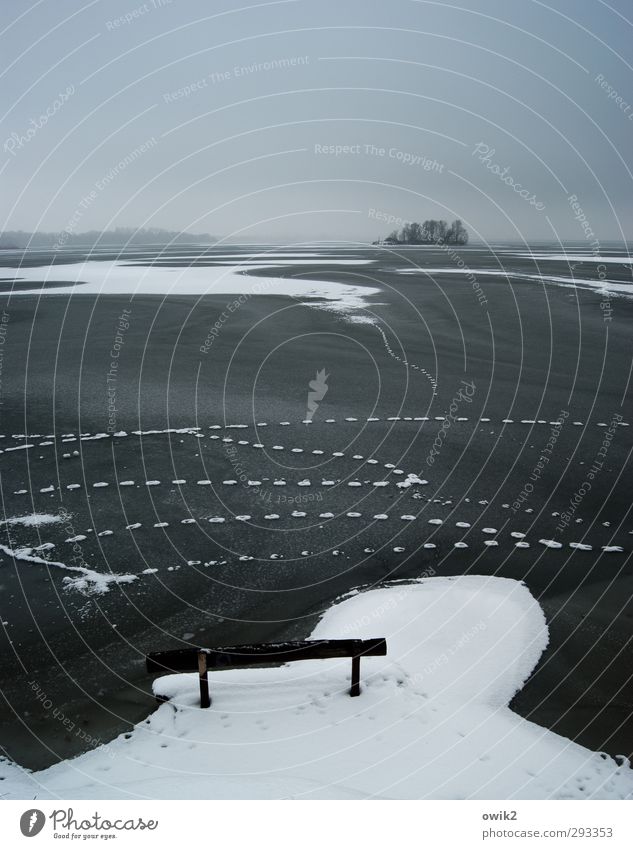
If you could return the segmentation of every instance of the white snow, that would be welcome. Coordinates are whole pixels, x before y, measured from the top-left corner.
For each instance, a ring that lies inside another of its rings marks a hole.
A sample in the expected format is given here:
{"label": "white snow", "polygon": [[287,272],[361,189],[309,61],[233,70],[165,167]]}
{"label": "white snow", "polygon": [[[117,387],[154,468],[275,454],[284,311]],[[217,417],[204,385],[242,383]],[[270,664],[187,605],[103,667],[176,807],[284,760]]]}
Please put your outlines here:
{"label": "white snow", "polygon": [[33,774],[6,760],[0,763],[3,795],[8,799],[165,798],[231,799],[236,798],[397,798],[562,799],[629,798],[633,792],[632,770],[515,715],[507,705],[531,673],[547,643],[547,629],[541,609],[524,586],[509,579],[466,576],[455,579],[441,578],[354,594],[328,610],[311,637],[387,637],[388,657],[363,659],[361,667],[362,692],[359,698],[348,697],[350,660],[309,661],[272,668],[216,671],[211,676],[212,706],[201,711],[196,675],[183,674],[164,677],[155,682],[155,691],[171,699],[130,732],[88,753]]}
{"label": "white snow", "polygon": [[[18,561],[53,567],[77,573],[78,577],[71,577],[65,576],[63,579],[64,589],[75,589],[85,595],[109,593],[110,583],[131,583],[137,579],[136,575],[129,574],[101,573],[84,566],[70,566],[58,561],[48,560],[31,554],[32,549],[26,548],[14,550],[0,543],[0,551]],[[81,535],[66,541],[82,540],[87,537]]]}
{"label": "white snow", "polygon": [[[428,481],[424,479],[413,473],[409,473],[404,481],[397,482],[396,486],[400,488],[408,488],[413,485],[424,485],[428,484]],[[399,472],[401,470],[397,470],[393,473]]]}
{"label": "white snow", "polygon": [[601,256],[593,254],[585,254],[579,253],[575,254],[553,253],[542,252],[544,253],[516,253],[514,256],[539,260],[545,260],[569,262],[585,262],[593,264],[605,263],[624,264],[629,264],[633,263],[633,257],[626,255],[617,255]]}
{"label": "white snow", "polygon": [[63,519],[61,515],[32,513],[27,515],[12,517],[8,519],[0,521],[0,524],[16,525],[20,525],[28,527],[38,527],[50,524],[62,523]]}
{"label": "white snow", "polygon": [[554,540],[548,539],[540,539],[539,542],[542,545],[546,547],[553,548],[557,549],[562,548],[562,543]]}
{"label": "white snow", "polygon": [[[573,276],[573,271],[571,276],[545,275],[518,272],[509,269],[505,270],[477,268],[477,277],[501,277],[509,280],[514,279],[574,288],[585,288],[625,297],[633,297],[633,284],[624,282],[605,279],[592,280]],[[435,276],[449,274],[460,274],[465,276],[471,273],[470,269],[448,268],[426,268],[416,268],[394,269],[399,274],[422,274]],[[622,262],[621,259],[605,258],[607,262]],[[628,264],[632,260],[624,260]]]}
{"label": "white snow", "polygon": [[[345,314],[368,306],[367,296],[378,294],[381,290],[373,287],[321,280],[310,280],[303,277],[297,278],[258,277],[247,273],[238,264],[222,267],[175,266],[171,267],[136,266],[109,261],[90,260],[82,263],[58,264],[41,267],[0,268],[0,277],[25,282],[33,282],[33,288],[13,290],[12,296],[34,295],[47,296],[77,294],[104,295],[245,295],[249,296],[282,295],[300,299],[307,298],[309,306]],[[250,272],[270,267],[264,263],[247,267]],[[42,288],[41,282],[68,284]],[[353,264],[363,264],[360,260]]]}

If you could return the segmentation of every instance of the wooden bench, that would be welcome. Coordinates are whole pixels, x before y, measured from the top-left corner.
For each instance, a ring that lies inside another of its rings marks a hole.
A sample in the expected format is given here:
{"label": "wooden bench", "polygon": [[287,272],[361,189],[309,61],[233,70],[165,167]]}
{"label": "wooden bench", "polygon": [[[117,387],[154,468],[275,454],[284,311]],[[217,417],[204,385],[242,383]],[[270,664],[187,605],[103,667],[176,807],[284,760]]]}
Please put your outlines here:
{"label": "wooden bench", "polygon": [[385,656],[387,652],[386,640],[382,638],[367,639],[294,641],[274,643],[232,646],[228,647],[179,649],[150,653],[146,658],[147,673],[198,672],[200,684],[200,706],[205,709],[211,705],[207,670],[275,665],[302,660],[325,659],[351,657],[352,664],[350,696],[358,696],[360,692],[360,659],[364,656]]}

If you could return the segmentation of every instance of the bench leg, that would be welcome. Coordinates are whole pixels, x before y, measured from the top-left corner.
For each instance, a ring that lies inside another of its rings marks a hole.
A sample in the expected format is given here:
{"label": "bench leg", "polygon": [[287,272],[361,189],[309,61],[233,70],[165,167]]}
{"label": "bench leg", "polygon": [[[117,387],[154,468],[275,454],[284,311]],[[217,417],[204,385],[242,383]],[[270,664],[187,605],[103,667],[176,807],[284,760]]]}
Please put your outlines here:
{"label": "bench leg", "polygon": [[354,697],[360,695],[360,656],[354,656],[352,659],[352,668],[351,683],[350,696]]}
{"label": "bench leg", "polygon": [[200,708],[208,708],[211,704],[208,681],[207,661],[206,652],[198,652],[198,659],[199,680],[200,686]]}

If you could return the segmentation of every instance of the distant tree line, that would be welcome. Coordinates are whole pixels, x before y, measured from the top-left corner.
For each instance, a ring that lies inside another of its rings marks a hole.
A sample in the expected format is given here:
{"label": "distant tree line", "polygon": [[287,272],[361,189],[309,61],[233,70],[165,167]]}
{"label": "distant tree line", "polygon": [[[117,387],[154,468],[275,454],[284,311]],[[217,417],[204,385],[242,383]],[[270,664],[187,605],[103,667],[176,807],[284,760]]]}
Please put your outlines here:
{"label": "distant tree line", "polygon": [[457,219],[450,224],[443,220],[427,220],[421,223],[415,222],[406,223],[400,230],[395,230],[382,242],[388,244],[448,244],[467,245],[469,237],[468,233],[461,220]]}
{"label": "distant tree line", "polygon": [[[120,246],[129,245],[156,244],[214,243],[216,238],[208,234],[198,234],[154,228],[141,229],[120,227],[112,230],[104,231],[93,230],[85,232],[71,233],[65,243],[66,247],[90,247],[98,245],[102,247],[113,245]],[[5,231],[0,233],[0,249],[22,249],[28,247],[53,247],[60,242],[60,232]]]}

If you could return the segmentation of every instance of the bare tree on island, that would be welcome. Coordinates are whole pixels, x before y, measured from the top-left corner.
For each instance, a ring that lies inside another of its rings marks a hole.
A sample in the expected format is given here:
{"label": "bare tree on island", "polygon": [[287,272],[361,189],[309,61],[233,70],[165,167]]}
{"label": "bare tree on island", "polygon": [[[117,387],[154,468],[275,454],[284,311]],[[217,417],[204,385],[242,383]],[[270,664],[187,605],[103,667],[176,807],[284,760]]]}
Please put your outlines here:
{"label": "bare tree on island", "polygon": [[468,244],[468,238],[469,240],[468,232],[460,219],[456,219],[452,224],[447,234],[446,239],[447,243],[463,245]]}
{"label": "bare tree on island", "polygon": [[446,221],[429,219],[421,224],[417,222],[408,222],[404,224],[400,231],[395,230],[384,239],[373,244],[404,244],[408,245],[439,244],[451,244],[464,245],[468,244],[469,235],[461,220],[457,219],[449,226]]}

